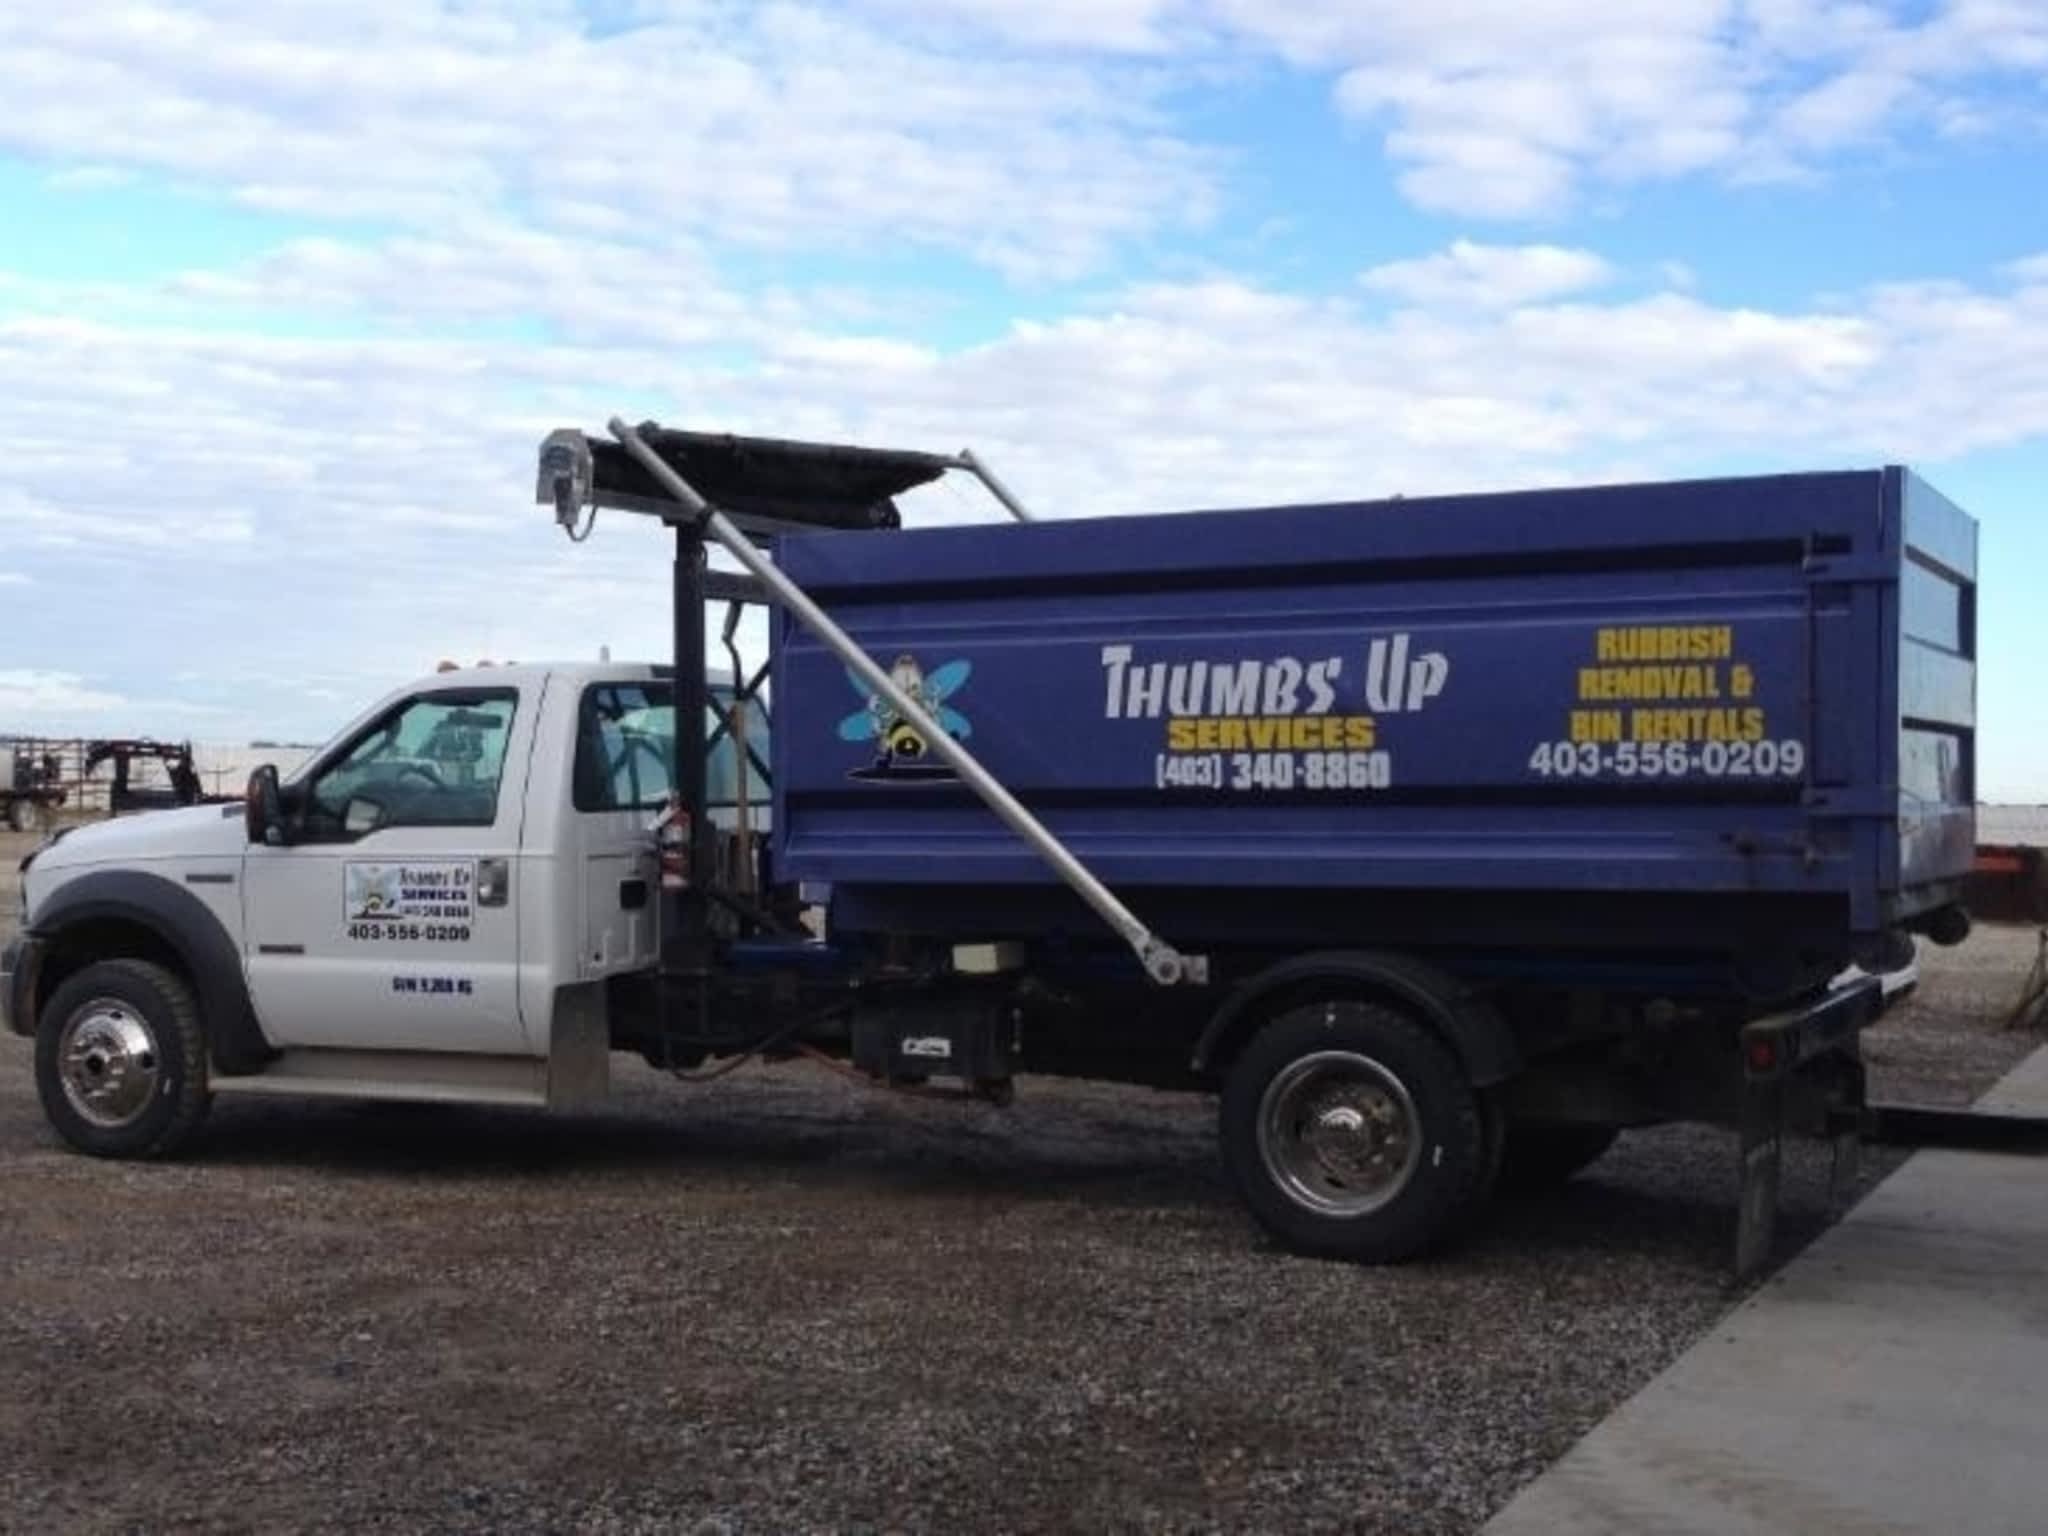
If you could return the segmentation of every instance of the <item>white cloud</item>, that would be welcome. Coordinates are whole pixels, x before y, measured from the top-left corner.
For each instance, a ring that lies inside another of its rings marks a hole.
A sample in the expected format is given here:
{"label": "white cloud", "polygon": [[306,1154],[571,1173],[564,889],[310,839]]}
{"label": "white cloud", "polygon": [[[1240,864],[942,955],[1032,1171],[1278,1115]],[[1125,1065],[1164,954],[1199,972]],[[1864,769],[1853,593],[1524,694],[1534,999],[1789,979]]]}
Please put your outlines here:
{"label": "white cloud", "polygon": [[1789,150],[1823,151],[1878,136],[1904,102],[1915,94],[1915,83],[1906,75],[1857,70],[1834,77],[1790,100],[1777,114],[1775,129]]}
{"label": "white cloud", "polygon": [[2048,286],[2048,250],[2009,263],[2005,271],[2023,284]]}
{"label": "white cloud", "polygon": [[925,0],[920,9],[974,17],[1015,42],[1089,43],[1104,50],[1172,47],[1196,57],[1220,44],[1266,50],[1300,69],[1332,77],[1338,110],[1378,132],[1408,198],[1431,210],[1504,219],[1558,215],[1593,186],[1714,172],[1746,179],[1807,174],[1847,151],[1879,144],[1922,126],[1944,136],[1993,133],[2008,114],[1993,98],[2004,87],[2020,102],[2048,76],[2048,7],[2030,0],[1668,0],[1629,6],[1594,0],[1181,0],[1169,5],[1130,0],[1089,12],[1046,0]]}
{"label": "white cloud", "polygon": [[0,570],[0,586],[27,586],[30,582],[30,578],[23,573],[12,571]]}
{"label": "white cloud", "polygon": [[1071,45],[1136,53],[1160,52],[1172,45],[1179,0],[1043,0],[1024,6],[1013,0],[883,0],[888,7],[906,14],[964,21],[995,28],[1023,43],[1059,46]]}
{"label": "white cloud", "polygon": [[578,238],[474,216],[430,234],[394,236],[371,243],[323,237],[290,241],[235,269],[186,272],[166,285],[165,295],[176,300],[296,314],[335,310],[383,332],[515,321],[543,324],[555,335],[573,342],[687,346],[777,334],[801,319],[799,300],[771,290],[742,295],[728,287],[701,245],[684,239],[647,238],[629,243],[601,237]]}
{"label": "white cloud", "polygon": [[1802,174],[1922,128],[1946,136],[1998,133],[2048,75],[2048,6],[2029,0],[1666,0],[1630,7],[1597,0],[952,0],[863,0],[842,8],[732,0],[666,0],[622,7],[629,29],[594,32],[571,4],[392,0],[280,10],[248,0],[195,0],[185,5],[83,0],[0,12],[0,146],[56,162],[59,185],[95,186],[141,171],[168,173],[261,208],[430,229],[508,216],[556,236],[671,247],[679,235],[775,248],[936,249],[965,253],[1010,275],[1069,277],[1100,267],[1127,244],[1211,217],[1226,162],[1173,129],[1168,105],[1246,59],[1270,56],[1330,81],[1336,110],[1376,135],[1408,198],[1433,210],[1500,219],[1557,215],[1597,187],[1707,172],[1751,179]]}
{"label": "white cloud", "polygon": [[1098,263],[1119,242],[1204,216],[1212,202],[1208,160],[1165,128],[1150,77],[1100,65],[1007,56],[907,39],[865,18],[782,4],[674,3],[621,34],[593,36],[568,6],[493,3],[456,7],[420,0],[279,9],[238,0],[203,0],[181,7],[82,0],[61,8],[10,8],[0,15],[0,148],[91,166],[172,173],[265,209],[429,227],[513,209],[537,228],[629,239],[637,230],[686,231],[773,246],[855,244],[962,251],[1011,272],[1069,274]]}
{"label": "white cloud", "polygon": [[17,727],[45,728],[76,722],[123,707],[127,701],[118,694],[93,686],[78,673],[30,669],[0,669],[0,718]]}
{"label": "white cloud", "polygon": [[[0,576],[17,674],[121,701],[123,729],[187,710],[219,710],[266,734],[318,735],[349,702],[447,656],[650,654],[666,644],[666,551],[658,530],[621,517],[572,550],[531,503],[532,448],[550,426],[653,414],[697,426],[985,451],[1035,506],[1062,514],[1910,456],[1935,459],[2048,433],[2048,253],[1977,284],[1891,285],[1769,310],[1716,303],[1709,274],[1630,263],[1647,296],[1581,245],[1466,241],[1371,268],[1348,293],[1306,297],[1226,276],[1149,285],[1105,274],[1211,216],[1229,163],[1173,126],[1178,91],[1232,79],[1248,50],[1327,80],[1335,106],[1382,144],[1415,202],[1481,216],[1546,216],[1603,187],[1662,176],[1797,174],[1926,121],[1948,132],[2000,131],[1983,83],[2048,70],[2048,8],[2015,0],[1946,0],[1919,22],[1876,0],[1679,0],[1633,8],[1575,0],[1263,4],[1261,0],[870,0],[838,11],[708,0],[628,0],[633,31],[594,33],[567,0],[365,0],[346,6],[79,0],[63,7],[0,7],[0,147],[48,163],[56,184],[88,190],[127,176],[319,218],[325,233],[147,284],[0,273],[0,543],[25,581]],[[1105,293],[967,346],[932,321],[957,302],[987,316],[986,297],[896,269],[864,291],[860,273],[933,250],[1021,279],[1092,277]]]}
{"label": "white cloud", "polygon": [[[1727,307],[1700,291],[1605,292],[1600,257],[1461,245],[1382,268],[1377,291],[1306,297],[1227,278],[1126,287],[1095,305],[951,348],[803,316],[775,336],[724,310],[733,333],[683,344],[619,334],[555,342],[403,336],[337,341],[46,317],[0,322],[1,536],[34,581],[6,588],[14,704],[35,696],[46,718],[75,693],[103,698],[102,728],[148,730],[202,711],[210,734],[321,737],[351,708],[442,658],[659,655],[667,644],[667,541],[645,520],[607,513],[589,544],[570,547],[532,500],[532,453],[549,427],[600,424],[611,410],[726,430],[983,452],[1034,509],[1055,516],[1679,474],[1731,467],[1810,468],[1900,458],[1925,462],[2048,436],[2048,259],[2030,258],[1986,283],[1884,284],[1807,307]],[[396,290],[404,264],[317,290],[345,310]],[[918,517],[999,516],[994,507],[946,491],[920,495]]]}
{"label": "white cloud", "polygon": [[2006,83],[2024,89],[2041,71],[2048,26],[2039,7],[1950,0],[1919,21],[1903,3],[1834,4],[1821,0],[1664,0],[1653,6],[1617,7],[1594,0],[1452,0],[1420,8],[1391,1],[1335,7],[1268,7],[1251,0],[1228,0],[1240,25],[1305,61],[1341,71],[1338,105],[1361,120],[1385,123],[1385,144],[1411,199],[1437,209],[1510,217],[1557,213],[1589,182],[1621,183],[1707,171],[1784,174],[1815,166],[1850,148],[1883,141],[1924,122],[1954,132],[1964,94]]}
{"label": "white cloud", "polygon": [[[16,487],[0,487],[0,538],[17,550],[73,550],[118,551],[127,557],[157,550],[244,543],[249,539],[252,525],[246,516],[225,509],[214,517],[183,525],[169,523],[146,509],[117,506],[65,506],[52,499],[31,495]],[[54,454],[23,452],[22,463],[36,469],[60,469]],[[174,447],[166,457],[182,460],[186,455]],[[0,353],[8,344],[0,333]]]}
{"label": "white cloud", "polygon": [[1590,251],[1548,245],[1494,246],[1462,239],[1432,256],[1383,264],[1361,274],[1360,282],[1367,288],[1414,304],[1512,307],[1598,287],[1612,279],[1613,271],[1606,261]]}

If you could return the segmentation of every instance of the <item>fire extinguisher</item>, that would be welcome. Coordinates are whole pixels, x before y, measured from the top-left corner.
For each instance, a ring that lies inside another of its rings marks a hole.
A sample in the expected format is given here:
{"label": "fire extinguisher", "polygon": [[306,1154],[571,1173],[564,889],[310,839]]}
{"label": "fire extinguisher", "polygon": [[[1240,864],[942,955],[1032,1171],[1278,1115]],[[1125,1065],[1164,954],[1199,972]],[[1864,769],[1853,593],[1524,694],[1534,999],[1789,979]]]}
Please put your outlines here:
{"label": "fire extinguisher", "polygon": [[671,796],[664,812],[654,825],[654,836],[659,862],[661,883],[664,890],[682,890],[689,884],[690,814],[679,797]]}

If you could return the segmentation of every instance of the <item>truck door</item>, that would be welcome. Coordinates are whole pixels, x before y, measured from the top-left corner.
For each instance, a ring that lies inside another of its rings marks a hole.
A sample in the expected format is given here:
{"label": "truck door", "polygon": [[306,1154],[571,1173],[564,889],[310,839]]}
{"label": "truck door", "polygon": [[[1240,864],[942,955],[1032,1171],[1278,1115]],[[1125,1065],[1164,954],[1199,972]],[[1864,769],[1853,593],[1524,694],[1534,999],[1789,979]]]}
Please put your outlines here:
{"label": "truck door", "polygon": [[649,828],[666,807],[671,790],[675,730],[670,688],[664,683],[602,682],[585,686],[580,697],[572,792],[581,862],[582,941],[578,977],[585,980],[632,971],[654,963],[659,957],[659,909],[658,868]]}
{"label": "truck door", "polygon": [[243,881],[246,964],[254,1004],[267,1036],[278,1046],[538,1054],[522,1027],[517,986],[520,836],[527,765],[546,684],[527,686],[426,688],[396,703],[317,763],[292,789],[293,840],[287,847],[251,846]]}
{"label": "truck door", "polygon": [[[672,687],[664,681],[606,681],[586,685],[580,698],[572,801],[577,817],[583,872],[583,943],[579,973],[584,980],[655,964],[660,954],[658,866],[649,831],[666,808],[672,791],[676,731]],[[693,809],[730,841],[735,866],[745,866],[748,848],[768,831],[768,782],[753,760],[766,761],[764,713],[756,702],[746,708],[742,725],[749,765],[743,782],[730,720],[733,690],[714,684],[705,724],[707,735],[717,734],[707,764],[707,805]]]}

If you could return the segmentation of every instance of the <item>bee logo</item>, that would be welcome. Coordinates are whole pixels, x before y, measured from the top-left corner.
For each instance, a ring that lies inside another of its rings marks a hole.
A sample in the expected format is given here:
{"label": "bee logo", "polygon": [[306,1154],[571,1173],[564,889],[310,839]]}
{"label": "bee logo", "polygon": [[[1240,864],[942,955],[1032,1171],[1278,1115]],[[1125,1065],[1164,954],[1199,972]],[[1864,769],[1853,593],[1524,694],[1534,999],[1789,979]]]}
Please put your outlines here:
{"label": "bee logo", "polygon": [[[933,755],[929,744],[914,726],[849,670],[847,678],[864,705],[841,720],[837,732],[842,741],[876,743],[877,754],[870,764],[853,772],[850,777],[866,780],[937,780],[955,777],[950,766]],[[969,720],[946,701],[959,691],[971,675],[972,663],[964,659],[947,662],[926,675],[914,657],[906,653],[897,656],[889,674],[898,687],[918,701],[951,737],[964,739],[973,733]]]}
{"label": "bee logo", "polygon": [[374,920],[397,915],[402,901],[402,869],[398,866],[357,863],[345,865],[345,918],[350,921]]}

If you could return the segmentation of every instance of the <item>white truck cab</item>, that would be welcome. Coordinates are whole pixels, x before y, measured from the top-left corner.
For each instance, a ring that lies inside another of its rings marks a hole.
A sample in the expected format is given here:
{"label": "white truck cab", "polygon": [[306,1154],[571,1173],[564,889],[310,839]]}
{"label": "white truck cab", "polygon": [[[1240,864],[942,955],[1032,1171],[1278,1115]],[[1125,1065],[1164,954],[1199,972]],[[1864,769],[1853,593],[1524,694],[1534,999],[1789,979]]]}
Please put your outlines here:
{"label": "white truck cab", "polygon": [[[665,668],[604,663],[485,667],[436,673],[379,699],[272,792],[274,804],[196,806],[75,827],[49,838],[25,864],[22,934],[6,951],[0,996],[9,1028],[36,1041],[38,1086],[51,1121],[78,1147],[121,1156],[165,1152],[195,1126],[211,1092],[295,1093],[565,1106],[603,1093],[610,1042],[603,984],[653,965],[659,946],[659,873],[651,829],[670,805],[674,718]],[[737,746],[728,725],[710,759],[707,813],[764,822],[766,787],[747,754],[765,757],[765,742],[743,722]],[[712,678],[721,716],[730,709],[731,678]]]}

